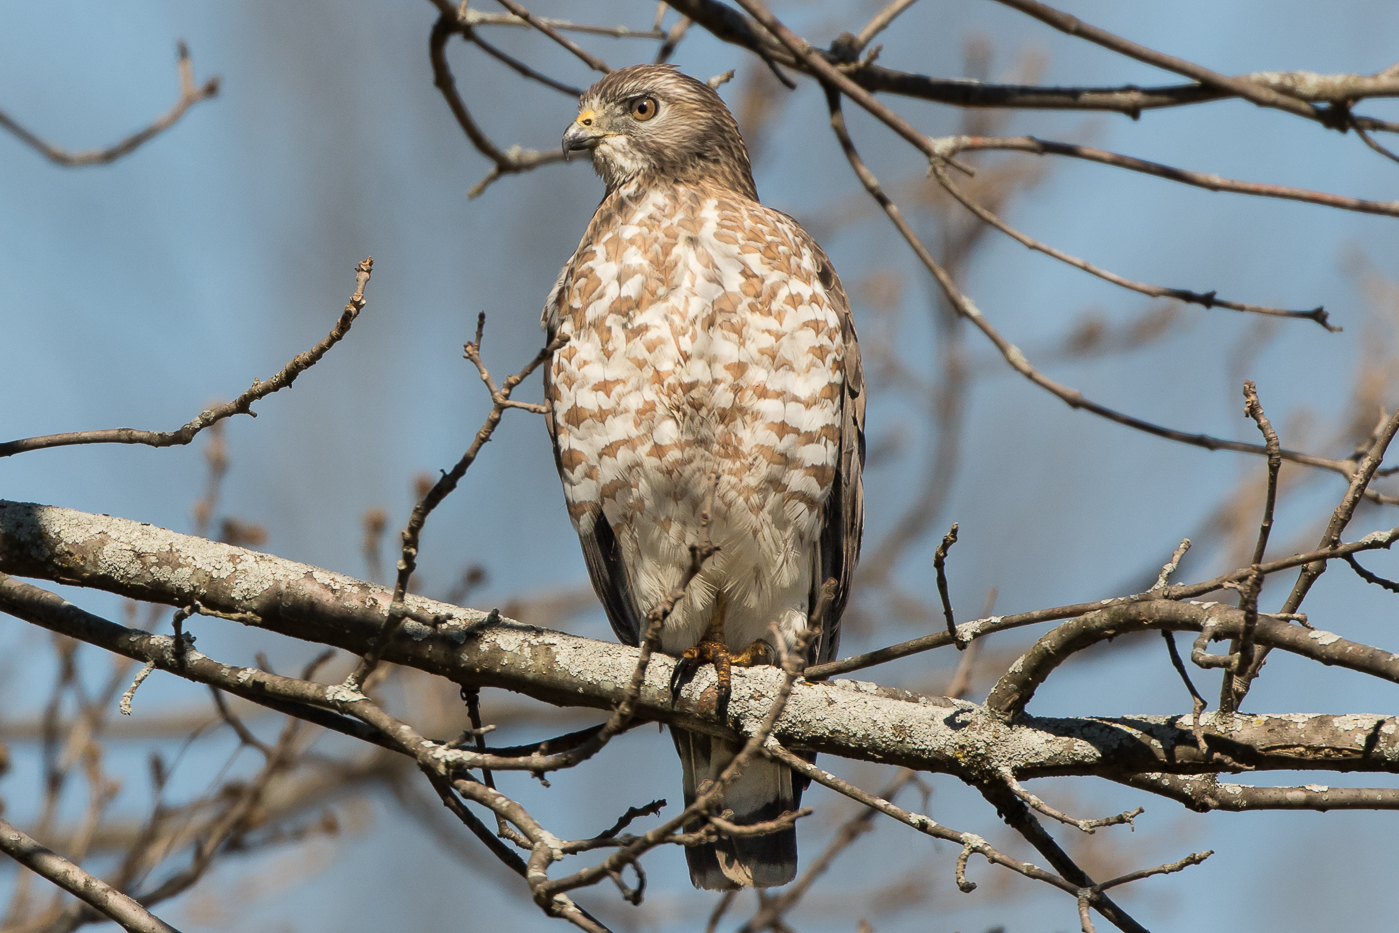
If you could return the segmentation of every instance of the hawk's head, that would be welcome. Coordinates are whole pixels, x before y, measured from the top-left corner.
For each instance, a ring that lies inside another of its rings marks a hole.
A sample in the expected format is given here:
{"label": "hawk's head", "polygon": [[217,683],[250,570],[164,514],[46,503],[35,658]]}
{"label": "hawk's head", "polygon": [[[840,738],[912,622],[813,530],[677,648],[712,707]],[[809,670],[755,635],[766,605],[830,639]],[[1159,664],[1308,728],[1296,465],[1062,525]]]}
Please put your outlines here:
{"label": "hawk's head", "polygon": [[610,72],[581,96],[578,116],[562,137],[565,155],[578,150],[592,150],[593,165],[611,190],[634,180],[664,184],[706,181],[717,183],[736,193],[757,200],[749,159],[736,122],[716,92],[706,84],[683,74],[670,65],[637,65]]}

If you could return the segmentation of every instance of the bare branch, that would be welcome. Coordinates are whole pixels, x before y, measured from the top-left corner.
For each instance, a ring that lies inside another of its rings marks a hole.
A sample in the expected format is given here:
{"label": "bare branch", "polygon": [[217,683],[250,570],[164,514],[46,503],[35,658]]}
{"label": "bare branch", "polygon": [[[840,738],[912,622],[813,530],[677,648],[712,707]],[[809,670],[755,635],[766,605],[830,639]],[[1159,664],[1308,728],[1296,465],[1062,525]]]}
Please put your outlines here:
{"label": "bare branch", "polygon": [[543,165],[564,161],[563,153],[558,148],[543,152],[515,147],[503,151],[478,127],[457,90],[455,80],[445,54],[446,44],[453,34],[461,33],[465,27],[458,21],[455,8],[448,4],[432,30],[429,45],[429,52],[436,86],[442,94],[459,125],[474,147],[492,162],[493,166],[487,176],[468,192],[468,198],[477,197],[495,180],[503,175],[526,172]]}
{"label": "bare branch", "polygon": [[982,781],[975,784],[985,799],[995,807],[1006,823],[1035,847],[1068,884],[1076,886],[1075,892],[1081,917],[1087,930],[1091,930],[1092,926],[1088,919],[1088,911],[1091,906],[1125,933],[1148,933],[1143,927],[1097,887],[1090,877],[1044,828],[1029,807],[1003,783]]}
{"label": "bare branch", "polygon": [[[1017,780],[1055,774],[1176,770],[1193,774],[1218,768],[1196,749],[1189,717],[1130,716],[1121,721],[1022,718],[1013,726],[971,704],[861,683],[795,683],[785,714],[772,728],[783,745],[942,772],[962,773],[994,748],[998,761],[1015,760]],[[383,588],[303,565],[114,518],[30,507],[28,525],[15,505],[0,508],[0,570],[33,573],[35,557],[61,539],[65,580],[115,590],[132,588],[148,600],[183,602],[192,586],[202,589],[206,610],[235,612],[265,628],[359,653],[382,625],[391,594]],[[612,709],[636,666],[637,650],[488,619],[487,614],[409,596],[410,616],[385,658],[465,683],[502,687],[554,703]],[[114,625],[15,579],[0,580],[0,607],[24,619],[185,677],[297,714],[340,731],[357,734],[329,710],[347,709],[347,697],[328,687],[213,662],[190,649],[181,663],[172,640]],[[1303,716],[1222,717],[1232,755],[1262,769],[1301,767],[1399,771],[1399,731],[1375,732],[1374,748],[1362,754],[1356,742],[1393,721],[1383,716]],[[1259,641],[1396,682],[1399,664],[1391,654],[1331,635],[1259,619]],[[638,716],[736,740],[739,734],[715,720],[713,692],[688,689],[672,707],[668,658],[653,660],[637,702]],[[728,722],[753,735],[767,717],[784,676],[769,668],[734,669]],[[1170,627],[1199,629],[1209,617],[1222,618],[1221,635],[1236,631],[1239,609],[1155,601],[1123,613],[1124,630]],[[466,767],[518,767],[518,760],[443,747],[433,754]],[[1005,712],[1029,697],[1007,684],[994,699]],[[156,558],[143,568],[130,557],[133,542]],[[1324,760],[1305,755],[1319,743],[1339,750]],[[1020,667],[1043,673],[1038,661]],[[382,742],[372,731],[356,736]]]}
{"label": "bare branch", "polygon": [[1323,306],[1308,310],[1288,310],[1219,299],[1214,291],[1202,293],[1191,290],[1151,285],[1131,280],[1053,247],[1027,235],[1006,223],[998,216],[972,199],[953,183],[944,168],[935,161],[931,167],[933,175],[944,189],[956,200],[979,218],[1028,248],[1042,253],[1118,286],[1152,297],[1173,299],[1209,308],[1220,307],[1232,310],[1269,316],[1312,320],[1331,332],[1340,332],[1343,328],[1329,323],[1328,315]]}
{"label": "bare branch", "polygon": [[1213,850],[1207,850],[1191,854],[1179,860],[1152,868],[1130,872],[1094,886],[1096,890],[1100,891],[1155,875],[1174,873],[1189,867],[1200,864],[1214,854]]}
{"label": "bare branch", "polygon": [[[1097,610],[1065,623],[1046,634],[1005,673],[988,698],[986,708],[1010,721],[1023,710],[1037,687],[1067,658],[1088,646],[1130,631],[1160,629],[1202,631],[1210,638],[1241,637],[1246,623],[1246,612],[1214,603],[1187,603],[1160,600]],[[1323,663],[1347,668],[1399,684],[1399,655],[1344,640],[1335,635],[1258,616],[1255,635],[1259,644],[1276,647]]]}
{"label": "bare branch", "polygon": [[178,45],[178,63],[181,87],[181,97],[169,111],[147,127],[106,149],[72,152],[47,143],[0,110],[0,125],[26,144],[54,163],[68,167],[77,167],[111,163],[128,154],[177,123],[191,107],[218,94],[221,81],[217,76],[198,86],[194,84],[192,64],[186,44],[182,41]]}
{"label": "bare branch", "polygon": [[1178,568],[1181,561],[1191,546],[1190,538],[1185,538],[1172,554],[1171,558],[1163,566],[1155,584],[1152,588],[1153,591],[1164,589],[1169,583],[1169,578]]}
{"label": "bare branch", "polygon": [[1019,798],[1034,809],[1056,821],[1072,826],[1088,834],[1094,834],[1097,828],[1126,824],[1134,827],[1133,820],[1145,810],[1141,807],[1105,818],[1091,819],[1079,819],[1071,817],[1050,805],[1021,785],[1009,772],[1002,775],[1008,788]]}
{"label": "bare branch", "polygon": [[376,667],[386,646],[407,614],[404,601],[412,574],[415,570],[420,534],[430,514],[455,488],[492,436],[506,409],[513,407],[539,412],[539,407],[513,401],[510,396],[514,389],[549,359],[567,339],[557,338],[543,348],[518,372],[510,376],[498,387],[481,360],[480,349],[486,315],[482,311],[478,317],[475,341],[465,344],[464,354],[475,366],[492,399],[492,407],[467,450],[451,470],[443,474],[413,509],[409,522],[401,534],[402,546],[393,596],[383,632],[372,642],[361,663],[345,682],[348,689],[359,690]]}
{"label": "bare branch", "polygon": [[480,37],[476,32],[472,31],[466,34],[467,40],[526,78],[536,81],[571,97],[581,97],[583,90],[551,78],[506,53]]}
{"label": "bare branch", "polygon": [[[1384,455],[1399,429],[1399,409],[1395,409],[1383,425],[1350,478],[1350,484],[1342,500],[1335,509],[1317,549],[1335,548],[1351,519],[1372,478],[1383,460]],[[1312,584],[1326,569],[1326,561],[1313,561],[1304,565],[1301,573],[1282,609],[1286,613],[1297,613]]]}
{"label": "bare branch", "polygon": [[1325,113],[1316,107],[1263,85],[1223,75],[1193,63],[1150,49],[1089,24],[1035,0],[998,0],[1004,4],[1042,21],[1061,31],[1097,44],[1126,56],[1191,78],[1204,85],[1220,88],[1258,105],[1282,110],[1330,125]]}
{"label": "bare branch", "polygon": [[[1369,484],[1374,477],[1390,444],[1399,430],[1399,409],[1397,409],[1377,427],[1365,455],[1351,475],[1348,489],[1333,513],[1320,542],[1320,548],[1334,547],[1350,521],[1361,499],[1370,497]],[[1303,565],[1292,590],[1282,606],[1281,612],[1287,614],[1297,613],[1310,588],[1326,569],[1327,561],[1311,561]],[[1240,672],[1230,684],[1234,706],[1241,702],[1266,661],[1269,648],[1265,647],[1252,658],[1251,663],[1235,665]]]}
{"label": "bare branch", "polygon": [[[874,36],[872,32],[863,43],[854,35],[845,43],[839,37],[828,51],[814,50],[816,54],[843,70],[863,89],[969,108],[1000,108],[1119,112],[1136,119],[1143,111],[1193,105],[1238,96],[1231,89],[1209,82],[1149,87],[1130,85],[1111,87],[1077,86],[1052,87],[993,83],[964,79],[944,79],[886,68],[870,62],[849,63],[851,58]],[[1251,73],[1230,79],[1250,88],[1263,88],[1300,101],[1332,104],[1343,108],[1362,98],[1399,96],[1399,76],[1385,72],[1371,76],[1350,74],[1325,75],[1307,71]],[[669,3],[720,40],[742,46],[762,57],[822,78],[821,74],[782,45],[772,40],[758,25],[719,0],[675,0]],[[1349,117],[1349,126],[1371,130],[1393,131],[1395,125],[1368,117]],[[1343,110],[1326,110],[1327,118],[1340,123],[1347,119]],[[879,22],[884,14],[878,14],[871,24]],[[905,5],[899,0],[888,9]]]}
{"label": "bare branch", "polygon": [[854,38],[852,49],[857,54],[865,48],[872,39],[889,26],[895,18],[911,6],[917,0],[892,0],[889,4],[879,11]]}
{"label": "bare branch", "polygon": [[[1193,599],[1241,582],[1253,574],[1254,569],[1249,566],[1197,584],[1181,584],[1126,597],[1082,603],[972,621],[958,627],[959,634],[964,642],[995,632],[1033,624],[1078,616],[1104,609],[1157,600]],[[811,667],[805,675],[808,680],[819,680],[865,668],[955,643],[955,639],[942,631],[874,651]],[[1258,571],[1266,575],[1318,561],[1325,561],[1372,549],[1386,549],[1399,539],[1399,526],[1386,532],[1374,532],[1355,542],[1296,555],[1259,565]],[[1275,619],[1296,618],[1296,613],[1273,613]]]}
{"label": "bare branch", "polygon": [[1343,557],[1355,573],[1366,582],[1373,585],[1377,585],[1391,592],[1399,593],[1399,583],[1380,577],[1370,572],[1361,566],[1350,553]]}
{"label": "bare branch", "polygon": [[547,36],[577,57],[594,70],[604,73],[612,71],[605,62],[583,49],[576,43],[562,35],[549,22],[534,16],[525,8],[514,0],[497,0],[512,13]]}
{"label": "bare branch", "polygon": [[692,22],[689,17],[681,15],[667,33],[653,60],[657,64],[665,63],[674,52],[680,42],[685,37]]}
{"label": "bare branch", "polygon": [[1230,646],[1230,653],[1234,658],[1234,664],[1225,671],[1222,681],[1220,701],[1221,710],[1232,713],[1237,707],[1238,696],[1235,691],[1235,677],[1248,673],[1254,660],[1254,643],[1258,612],[1258,601],[1264,578],[1257,568],[1262,562],[1273,525],[1281,460],[1280,440],[1263,410],[1253,381],[1245,381],[1243,391],[1246,402],[1245,414],[1254,420],[1264,438],[1267,452],[1267,485],[1264,508],[1251,563],[1254,570],[1246,579],[1240,591],[1240,606],[1244,613],[1244,620],[1241,636]]}
{"label": "bare branch", "polygon": [[936,139],[936,149],[949,155],[964,152],[987,151],[1016,151],[1039,155],[1058,155],[1117,167],[1212,191],[1220,191],[1309,203],[1343,210],[1387,216],[1399,216],[1399,201],[1372,201],[1294,187],[1241,181],[1206,173],[1196,172],[1091,147],[1040,139],[1036,137],[983,137],[961,136]]}
{"label": "bare branch", "polygon": [[[658,27],[645,30],[639,30],[621,26],[607,26],[571,21],[560,18],[535,16],[535,20],[562,32],[575,32],[617,38],[660,40],[667,36]],[[494,13],[484,12],[472,7],[461,7],[446,0],[431,0],[442,12],[459,17],[460,24],[469,28],[479,26],[533,28],[532,24],[511,13]]]}
{"label": "bare branch", "polygon": [[0,849],[23,865],[82,900],[132,933],[179,933],[175,929],[152,914],[141,904],[53,852],[6,821],[0,818]]}
{"label": "bare branch", "polygon": [[[832,127],[855,173],[870,194],[881,206],[960,315],[972,322],[996,347],[1008,364],[1025,378],[1059,398],[1072,408],[1085,410],[1115,422],[1162,438],[1212,450],[1224,450],[1267,455],[1265,446],[1179,431],[1161,426],[1112,409],[1088,399],[1080,392],[1048,378],[1031,365],[1023,352],[1004,338],[967,296],[962,293],[945,269],[936,261],[860,157],[846,128],[838,96],[828,93]],[[1355,463],[1284,450],[1280,454],[1287,460],[1325,469],[1351,477]],[[1366,497],[1379,502],[1399,501],[1366,489]],[[955,137],[954,142],[972,140],[972,137]]]}
{"label": "bare branch", "polygon": [[1304,810],[1326,811],[1336,809],[1399,810],[1399,788],[1352,788],[1313,784],[1296,787],[1277,786],[1262,787],[1219,782],[1215,775],[1182,776],[1157,772],[1113,779],[1129,786],[1176,800],[1195,811]]}
{"label": "bare branch", "polygon": [[953,523],[950,530],[943,538],[934,554],[934,566],[938,591],[941,601],[947,627],[947,631],[961,649],[966,646],[957,640],[957,629],[948,591],[948,584],[945,571],[945,561],[950,548],[957,541],[958,525]]}
{"label": "bare branch", "polygon": [[1354,127],[1357,135],[1368,147],[1392,161],[1399,162],[1399,155],[1376,142],[1359,124]]}
{"label": "bare branch", "polygon": [[273,393],[292,385],[300,374],[314,365],[337,343],[343,338],[366,303],[363,295],[374,264],[371,257],[357,265],[356,288],[335,326],[328,335],[311,349],[296,356],[279,372],[266,381],[255,380],[251,387],[232,401],[201,412],[199,416],[173,432],[155,432],[124,428],[70,433],[33,437],[0,444],[0,458],[33,450],[74,445],[104,443],[140,444],[156,447],[187,445],[200,432],[211,425],[235,414],[257,415],[251,408],[252,404]]}

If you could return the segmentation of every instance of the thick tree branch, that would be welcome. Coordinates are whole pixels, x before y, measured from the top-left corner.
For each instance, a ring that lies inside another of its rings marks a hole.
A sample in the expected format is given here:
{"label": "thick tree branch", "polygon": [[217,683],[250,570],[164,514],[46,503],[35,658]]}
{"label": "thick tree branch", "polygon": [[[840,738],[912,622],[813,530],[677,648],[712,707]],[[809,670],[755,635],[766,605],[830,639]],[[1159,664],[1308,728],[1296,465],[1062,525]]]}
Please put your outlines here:
{"label": "thick tree branch", "polygon": [[[386,618],[391,592],[382,587],[294,562],[121,519],[29,504],[0,503],[0,571],[45,578],[183,607],[198,598],[205,612],[360,654]],[[1190,715],[1046,719],[1020,716],[1012,725],[978,705],[855,682],[799,683],[772,734],[785,746],[960,775],[1012,771],[1018,779],[1065,774],[1208,773],[1219,766],[1196,747]],[[622,699],[637,663],[637,650],[527,626],[409,595],[409,616],[384,658],[468,684],[500,687],[560,705],[611,709]],[[1215,716],[1203,718],[1212,743],[1257,770],[1328,769],[1399,773],[1399,732],[1392,717],[1361,715]],[[673,661],[659,656],[650,663],[636,702],[636,716],[736,739],[758,731],[784,676],[774,668],[735,669],[727,716],[736,731],[716,721],[713,673],[702,669],[672,707],[669,682]],[[1,587],[5,612],[184,676],[195,669],[166,636],[153,636],[97,619],[53,596],[11,580]],[[1395,662],[1327,633],[1294,628],[1299,653],[1387,676]],[[258,702],[274,675],[209,662],[222,672],[205,681]],[[1181,605],[1177,608],[1227,619],[1238,610]],[[1000,709],[1013,710],[1025,692],[1003,690]],[[1139,631],[1160,625],[1151,614],[1142,612]],[[475,751],[451,751],[467,763]],[[1260,620],[1260,642],[1273,631]],[[320,685],[333,709],[341,702]]]}
{"label": "thick tree branch", "polygon": [[1327,811],[1333,809],[1347,809],[1388,810],[1399,809],[1399,788],[1356,788],[1311,784],[1298,787],[1262,787],[1219,782],[1215,775],[1184,776],[1159,773],[1148,773],[1117,780],[1129,786],[1173,799],[1198,812],[1214,810],[1238,811],[1279,809]]}
{"label": "thick tree branch", "polygon": [[136,901],[53,852],[6,821],[0,818],[0,849],[20,863],[73,895],[132,933],[180,933],[152,914]]}

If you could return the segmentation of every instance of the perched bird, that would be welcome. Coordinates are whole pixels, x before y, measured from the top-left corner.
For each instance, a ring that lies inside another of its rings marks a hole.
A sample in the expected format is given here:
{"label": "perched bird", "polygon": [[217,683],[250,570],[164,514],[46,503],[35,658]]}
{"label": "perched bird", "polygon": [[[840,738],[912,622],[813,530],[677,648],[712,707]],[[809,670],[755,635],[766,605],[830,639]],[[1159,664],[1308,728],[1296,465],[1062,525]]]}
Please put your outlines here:
{"label": "perched bird", "polygon": [[[709,508],[713,553],[664,624],[660,650],[696,663],[713,663],[726,686],[729,665],[773,661],[770,628],[789,645],[805,629],[824,586],[831,595],[808,653],[814,663],[832,659],[861,539],[864,396],[860,357],[846,295],[824,251],[791,217],[759,203],[744,142],[734,119],[713,88],[668,66],[639,65],[610,72],[582,95],[578,116],[563,135],[564,152],[589,151],[607,192],[546,302],[542,322],[551,339],[568,337],[545,371],[547,418],[572,523],[580,536],[591,581],[621,642],[637,645],[649,612],[682,582],[701,534],[701,514]],[[795,830],[789,827],[767,835],[727,838],[685,849],[694,885],[712,889],[777,886],[793,879],[797,864]],[[724,793],[722,806],[739,825],[767,821],[797,808],[805,782],[781,764],[756,758]],[[739,750],[731,742],[674,729],[687,806],[705,782],[716,779]]]}

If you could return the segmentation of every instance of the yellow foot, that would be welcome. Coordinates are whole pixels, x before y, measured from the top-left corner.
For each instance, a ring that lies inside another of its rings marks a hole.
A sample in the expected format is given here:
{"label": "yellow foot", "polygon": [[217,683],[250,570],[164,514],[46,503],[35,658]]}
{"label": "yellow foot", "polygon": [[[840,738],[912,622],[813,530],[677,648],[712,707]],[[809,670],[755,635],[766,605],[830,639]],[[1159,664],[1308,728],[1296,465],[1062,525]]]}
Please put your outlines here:
{"label": "yellow foot", "polygon": [[756,640],[741,652],[736,654],[730,651],[727,645],[720,641],[706,639],[685,651],[673,670],[670,685],[673,705],[683,687],[704,664],[713,664],[716,672],[716,709],[723,711],[727,706],[731,688],[731,666],[750,667],[759,664],[772,664],[776,655],[769,643],[762,639]]}

